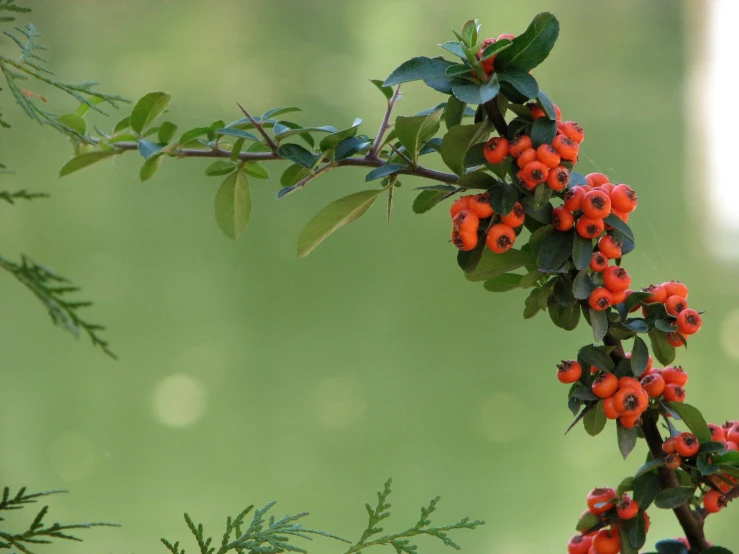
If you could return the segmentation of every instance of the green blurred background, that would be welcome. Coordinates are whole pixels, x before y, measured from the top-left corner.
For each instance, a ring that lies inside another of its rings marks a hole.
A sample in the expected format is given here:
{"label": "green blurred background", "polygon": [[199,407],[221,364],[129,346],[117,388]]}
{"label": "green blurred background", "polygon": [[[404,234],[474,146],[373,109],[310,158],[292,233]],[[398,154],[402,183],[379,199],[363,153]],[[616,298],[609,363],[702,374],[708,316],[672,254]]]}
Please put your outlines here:
{"label": "green blurred background", "polygon": [[[570,333],[554,328],[546,315],[523,321],[524,291],[495,296],[464,280],[455,263],[445,207],[421,216],[411,213],[412,187],[426,183],[406,178],[389,225],[379,204],[355,224],[338,232],[306,259],[296,260],[294,242],[305,221],[330,200],[365,187],[361,169],[335,171],[281,202],[274,200],[280,168],[270,166],[274,179],[254,182],[252,222],[243,240],[226,240],[214,222],[211,205],[219,180],[202,176],[207,161],[167,161],[153,180],[141,185],[137,177],[141,159],[133,153],[58,181],[56,174],[70,153],[63,137],[28,122],[3,92],[2,103],[15,128],[0,135],[1,159],[17,171],[2,178],[2,188],[50,192],[52,200],[1,208],[0,233],[3,255],[25,253],[74,280],[95,303],[88,316],[105,324],[118,362],[53,328],[36,300],[8,276],[0,276],[2,376],[0,380],[0,479],[11,486],[70,489],[72,494],[52,501],[53,519],[120,522],[123,528],[85,532],[85,544],[57,545],[55,552],[163,552],[158,537],[187,538],[181,515],[186,509],[217,535],[226,517],[248,504],[278,500],[277,512],[311,511],[309,525],[356,538],[365,526],[364,504],[390,475],[395,479],[394,515],[387,529],[414,522],[418,507],[438,493],[443,497],[438,523],[465,515],[488,520],[486,527],[457,537],[466,551],[517,554],[563,552],[592,486],[613,486],[640,466],[644,445],[625,463],[619,457],[613,425],[593,440],[580,429],[562,437],[572,417],[564,404],[566,389],[554,380],[554,365],[589,340],[586,326]],[[599,170],[638,189],[640,208],[631,222],[640,247],[625,262],[637,284],[678,278],[690,284],[692,304],[706,310],[704,331],[678,359],[692,375],[687,395],[713,422],[737,417],[737,265],[710,257],[703,194],[711,182],[693,180],[687,151],[690,110],[685,93],[691,55],[685,38],[701,36],[690,26],[707,2],[474,1],[250,2],[66,0],[26,2],[36,11],[30,18],[44,33],[52,66],[68,80],[99,79],[104,90],[135,98],[153,89],[173,92],[169,118],[184,128],[239,118],[235,100],[259,113],[277,105],[301,105],[300,124],[346,126],[358,115],[373,135],[382,116],[384,100],[366,79],[386,77],[395,66],[414,55],[439,55],[437,46],[469,17],[481,18],[485,35],[522,31],[535,13],[549,9],[561,20],[560,42],[535,76],[565,114],[585,127],[581,172]],[[418,83],[407,86],[397,114],[410,115],[443,99]],[[710,540],[738,548],[735,509],[707,522]],[[650,541],[681,534],[671,515],[653,510]],[[312,550],[339,553],[341,546],[320,541]]]}

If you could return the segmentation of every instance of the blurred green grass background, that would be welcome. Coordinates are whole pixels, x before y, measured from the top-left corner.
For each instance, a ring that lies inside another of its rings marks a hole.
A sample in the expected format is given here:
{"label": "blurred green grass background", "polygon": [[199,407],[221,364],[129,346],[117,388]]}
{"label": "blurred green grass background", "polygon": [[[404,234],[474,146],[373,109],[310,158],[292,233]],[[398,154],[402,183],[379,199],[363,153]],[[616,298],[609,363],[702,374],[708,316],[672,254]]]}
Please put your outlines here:
{"label": "blurred green grass background", "polygon": [[[12,486],[71,489],[72,494],[52,501],[53,520],[103,520],[121,523],[123,528],[85,532],[85,544],[57,545],[54,552],[162,552],[158,538],[183,539],[187,534],[180,514],[186,510],[218,535],[225,517],[248,504],[278,500],[277,513],[311,511],[309,525],[353,538],[363,531],[366,515],[362,507],[390,474],[395,480],[394,514],[387,529],[415,522],[418,507],[438,493],[443,497],[437,522],[468,515],[488,521],[483,529],[457,537],[466,551],[517,554],[564,551],[590,488],[617,484],[641,464],[643,444],[627,463],[620,459],[612,426],[594,440],[580,428],[563,438],[571,416],[564,403],[566,390],[554,380],[554,363],[571,356],[590,338],[585,326],[569,334],[553,327],[546,315],[523,321],[524,291],[495,296],[466,281],[456,267],[445,207],[419,217],[409,209],[419,182],[408,178],[397,196],[393,222],[387,225],[381,205],[331,238],[305,260],[295,259],[295,240],[303,224],[328,201],[365,187],[361,169],[337,170],[279,203],[274,199],[280,168],[271,165],[272,180],[253,182],[253,215],[246,237],[235,243],[223,237],[212,218],[212,202],[219,180],[202,176],[207,161],[167,160],[152,182],[138,182],[139,159],[134,153],[58,181],[56,174],[70,153],[62,137],[25,120],[3,92],[3,104],[15,128],[0,135],[1,159],[17,172],[2,179],[2,188],[50,192],[52,200],[1,208],[0,243],[4,255],[24,253],[73,279],[95,303],[88,317],[105,323],[118,363],[52,327],[35,299],[7,276],[0,277],[2,376],[0,380],[0,478]],[[436,44],[451,39],[450,27],[476,16],[484,25],[483,34],[520,33],[538,11],[553,11],[561,21],[560,41],[535,76],[565,114],[585,127],[581,172],[599,170],[636,188],[641,206],[631,221],[639,247],[625,262],[636,284],[677,278],[690,284],[692,304],[706,310],[704,331],[678,359],[691,374],[687,397],[714,422],[736,417],[737,359],[730,356],[737,327],[736,267],[708,257],[703,213],[690,199],[711,183],[689,180],[686,94],[688,17],[683,2],[643,1],[400,2],[239,2],[66,0],[62,3],[31,1],[33,20],[44,34],[52,65],[65,80],[100,79],[103,90],[135,98],[153,89],[174,93],[169,118],[184,128],[239,117],[235,100],[258,113],[282,104],[304,108],[294,119],[302,124],[346,126],[358,115],[373,135],[383,114],[384,99],[366,79],[386,77],[397,64],[415,55],[439,55]],[[410,115],[443,99],[420,84],[410,84],[396,113]],[[706,524],[711,541],[737,548],[734,509]],[[671,515],[653,510],[649,542],[681,534]],[[313,551],[340,551],[320,540]]]}

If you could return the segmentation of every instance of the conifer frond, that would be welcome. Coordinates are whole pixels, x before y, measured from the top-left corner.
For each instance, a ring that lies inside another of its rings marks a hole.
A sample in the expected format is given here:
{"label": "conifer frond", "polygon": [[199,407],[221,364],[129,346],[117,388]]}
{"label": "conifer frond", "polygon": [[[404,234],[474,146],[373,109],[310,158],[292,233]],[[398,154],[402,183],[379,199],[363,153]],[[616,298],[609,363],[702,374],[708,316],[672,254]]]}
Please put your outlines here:
{"label": "conifer frond", "polygon": [[72,285],[69,280],[56,274],[47,268],[37,264],[25,256],[22,256],[21,263],[17,264],[6,259],[0,257],[0,268],[6,270],[29,289],[42,303],[46,308],[54,324],[62,326],[77,338],[81,331],[88,335],[93,345],[99,347],[112,358],[117,358],[110,349],[107,341],[103,340],[99,333],[104,330],[103,326],[90,323],[81,318],[78,313],[79,309],[93,305],[87,301],[73,301],[67,300],[67,295],[79,291],[78,287]]}
{"label": "conifer frond", "polygon": [[[16,200],[32,200],[40,198],[49,198],[50,195],[43,193],[30,193],[24,189],[17,191],[13,192],[5,191],[0,191],[0,199],[10,204],[14,204]],[[0,170],[2,169],[2,165],[0,163]]]}

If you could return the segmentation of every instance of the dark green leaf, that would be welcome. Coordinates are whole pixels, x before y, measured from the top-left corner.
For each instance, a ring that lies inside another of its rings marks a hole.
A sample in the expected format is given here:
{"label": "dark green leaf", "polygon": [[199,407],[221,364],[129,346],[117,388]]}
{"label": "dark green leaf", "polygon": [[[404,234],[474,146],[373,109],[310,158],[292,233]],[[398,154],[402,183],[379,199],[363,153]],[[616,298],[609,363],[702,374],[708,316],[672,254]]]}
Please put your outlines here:
{"label": "dark green leaf", "polygon": [[500,90],[500,85],[496,75],[494,74],[488,83],[468,84],[460,85],[453,87],[453,95],[465,103],[477,105],[486,103],[493,99],[497,95]]}
{"label": "dark green leaf", "polygon": [[293,106],[284,106],[267,110],[261,117],[261,122],[275,116],[285,114],[285,113],[300,112],[301,110],[300,108]]}
{"label": "dark green leaf", "polygon": [[482,240],[470,251],[459,251],[457,254],[457,265],[467,274],[472,273],[477,267],[482,257],[484,252],[489,251],[486,247],[484,239]]}
{"label": "dark green leaf", "polygon": [[615,368],[615,364],[609,355],[604,351],[599,348],[592,345],[587,345],[578,350],[578,359],[581,363],[585,363],[601,370],[613,371]]}
{"label": "dark green leaf", "polygon": [[688,554],[688,549],[682,542],[675,540],[667,539],[669,540],[664,540],[658,541],[655,545],[658,554]]}
{"label": "dark green leaf", "polygon": [[536,67],[546,58],[553,47],[559,35],[559,22],[551,13],[539,13],[532,21],[528,28],[523,33],[512,40],[512,45],[500,53],[496,59],[496,70],[503,71],[510,67],[516,67],[527,72]]}
{"label": "dark green leaf", "polygon": [[556,111],[553,103],[546,93],[541,90],[537,99],[537,103],[542,109],[550,120],[556,120]]}
{"label": "dark green leaf", "polygon": [[392,98],[393,92],[392,87],[382,85],[384,84],[382,80],[371,79],[370,81],[385,97],[388,101]]}
{"label": "dark green leaf", "polygon": [[620,498],[625,492],[633,491],[634,487],[634,477],[630,476],[625,478],[624,478],[617,488],[617,494]]}
{"label": "dark green leaf", "polygon": [[229,238],[236,239],[244,233],[250,217],[251,205],[251,200],[249,184],[247,178],[240,170],[227,176],[216,193],[214,208],[216,220],[220,228]]}
{"label": "dark green leaf", "polygon": [[[572,306],[577,304],[577,300],[573,294],[573,282],[570,280],[568,275],[559,275],[554,284],[553,293],[553,297],[559,306]],[[579,306],[577,308],[579,311]]]}
{"label": "dark green leaf", "polygon": [[580,532],[588,531],[593,528],[600,523],[600,519],[596,515],[589,511],[586,511],[578,522],[576,526],[576,530]]}
{"label": "dark green leaf", "polygon": [[658,508],[665,509],[672,509],[688,502],[691,500],[694,494],[694,489],[690,487],[673,487],[660,491],[655,498],[655,504]]}
{"label": "dark green leaf", "polygon": [[443,138],[440,154],[445,164],[458,175],[463,175],[465,170],[464,165],[465,155],[471,146],[486,139],[489,134],[489,122],[487,121],[472,125],[458,125],[449,130]]}
{"label": "dark green leaf", "polygon": [[162,163],[164,156],[155,156],[147,159],[143,164],[140,170],[139,175],[141,181],[144,182],[150,179],[158,170]]}
{"label": "dark green leaf", "polygon": [[303,166],[307,168],[311,168],[315,162],[316,158],[316,155],[302,147],[296,144],[282,144],[277,151],[277,155],[282,158]]}
{"label": "dark green leaf", "polygon": [[529,244],[534,254],[538,254],[545,239],[555,231],[551,225],[545,225],[532,233],[529,239]]}
{"label": "dark green leaf", "polygon": [[421,214],[427,212],[448,195],[448,192],[427,190],[421,191],[415,199],[412,206],[414,213]]}
{"label": "dark green leaf", "polygon": [[354,155],[366,150],[370,145],[372,143],[364,138],[358,137],[350,137],[340,141],[336,147],[334,158],[336,161],[340,161],[349,158]]}
{"label": "dark green leaf", "polygon": [[578,304],[568,305],[569,306],[557,305],[553,305],[548,308],[551,321],[557,326],[568,331],[573,330],[577,327],[580,319],[580,308]]}
{"label": "dark green leaf", "polygon": [[178,141],[179,146],[184,146],[201,136],[207,134],[210,129],[207,127],[197,127],[186,131],[183,133]]}
{"label": "dark green leaf", "polygon": [[484,155],[484,149],[485,143],[481,142],[471,146],[465,156],[464,163],[465,168],[476,167],[483,165],[488,165]]}
{"label": "dark green leaf", "polygon": [[537,256],[537,265],[539,270],[543,272],[550,272],[559,268],[569,258],[572,251],[574,233],[571,231],[565,233],[557,231],[553,231],[543,241]]}
{"label": "dark green leaf", "polygon": [[461,38],[466,45],[470,47],[474,45],[477,41],[478,31],[477,33],[478,25],[477,20],[468,20],[464,25],[461,34]]}
{"label": "dark green leaf", "polygon": [[[723,452],[726,448],[724,444],[720,442],[711,441],[707,443],[701,443],[699,451],[702,453],[712,453]],[[737,461],[739,461],[739,453],[737,453],[736,456]]]}
{"label": "dark green leaf", "polygon": [[148,140],[142,139],[138,141],[138,150],[142,157],[148,159],[153,156],[157,154],[161,151],[163,147],[158,144]]}
{"label": "dark green leaf", "polygon": [[500,81],[508,82],[523,96],[528,99],[532,98],[536,98],[539,93],[538,83],[534,77],[527,72],[516,68],[512,67],[505,71],[498,71],[497,74]]}
{"label": "dark green leaf", "polygon": [[573,245],[572,258],[576,269],[581,270],[588,268],[592,258],[593,248],[592,239],[585,239],[576,233],[573,240]]}
{"label": "dark green leaf", "polygon": [[520,284],[521,288],[529,288],[535,286],[540,278],[544,275],[537,270],[533,270],[528,272],[527,274],[522,277]]}
{"label": "dark green leaf", "polygon": [[622,548],[621,554],[638,554],[639,549],[643,547],[646,541],[646,523],[644,517],[639,516],[627,521],[623,523],[628,527],[628,545],[635,549],[631,552],[627,552]]}
{"label": "dark green leaf", "polygon": [[512,211],[517,201],[518,196],[518,192],[514,184],[497,180],[488,187],[490,203],[496,213],[506,215]]}
{"label": "dark green leaf", "polygon": [[466,56],[462,46],[458,41],[450,41],[443,44],[438,45],[442,48],[463,59],[466,59]]}
{"label": "dark green leaf", "polygon": [[297,248],[298,256],[303,257],[307,255],[324,240],[335,231],[359,218],[368,210],[377,198],[385,189],[369,190],[357,192],[339,199],[333,202],[319,211],[306,225],[301,232],[298,239]]}
{"label": "dark green leaf", "polygon": [[592,392],[591,388],[581,384],[582,383],[575,383],[572,390],[571,395],[576,398],[583,401],[596,402],[600,399]]}
{"label": "dark green leaf", "polygon": [[671,409],[678,413],[681,418],[698,440],[701,443],[711,442],[711,434],[704,418],[699,410],[688,404],[677,402],[673,402],[668,405]]}
{"label": "dark green leaf", "polygon": [[660,458],[661,459],[653,459],[644,464],[635,474],[634,477],[636,478],[644,474],[664,465],[664,460]]}
{"label": "dark green leaf", "polygon": [[520,287],[520,283],[523,275],[509,273],[505,273],[491,279],[486,280],[483,285],[485,289],[491,292],[504,292],[515,289]]}
{"label": "dark green leaf", "polygon": [[424,79],[424,83],[431,88],[444,94],[452,94],[453,89],[458,86],[462,86],[471,82],[467,79],[463,79],[458,77],[448,77],[444,77],[429,79]]}
{"label": "dark green leaf", "polygon": [[212,163],[206,168],[205,173],[206,176],[219,176],[226,175],[237,169],[234,163],[230,161],[222,160],[217,160]]}
{"label": "dark green leaf", "polygon": [[592,409],[584,416],[583,421],[586,432],[592,436],[597,436],[605,427],[607,420],[603,406],[603,400],[599,400],[594,409]]}
{"label": "dark green leaf", "polygon": [[463,76],[469,76],[471,71],[471,67],[463,63],[448,65],[445,71],[445,75],[449,77]]}
{"label": "dark green leaf", "polygon": [[544,117],[540,117],[533,122],[531,133],[531,137],[534,149],[543,144],[550,144],[556,135],[557,129],[556,122],[548,119]]}
{"label": "dark green leaf", "polygon": [[502,51],[512,46],[512,41],[508,39],[502,39],[489,45],[484,49],[481,58],[481,62],[488,59]]}
{"label": "dark green leaf", "polygon": [[676,325],[672,321],[661,319],[655,319],[654,324],[655,328],[661,331],[666,332],[675,332],[678,330]]}
{"label": "dark green leaf", "polygon": [[280,183],[282,187],[289,187],[297,183],[310,174],[310,168],[300,164],[292,164],[287,167],[281,176]]}
{"label": "dark green leaf", "polygon": [[587,185],[587,181],[584,175],[577,172],[571,171],[570,174],[570,180],[568,188],[572,188],[578,186]]}
{"label": "dark green leaf", "polygon": [[440,126],[440,120],[443,113],[443,109],[439,109],[426,116],[420,116],[406,117],[400,116],[396,118],[395,129],[397,137],[410,156],[415,164],[418,159],[418,152],[423,145],[436,134]]}
{"label": "dark green leaf", "polygon": [[534,195],[534,209],[539,210],[543,208],[550,203],[551,198],[553,191],[552,189],[544,184],[541,184],[536,187]]}
{"label": "dark green leaf", "polygon": [[660,363],[666,366],[673,362],[675,358],[675,347],[670,344],[665,333],[657,329],[652,329],[649,333],[652,349],[654,355]]}
{"label": "dark green leaf", "polygon": [[634,499],[638,502],[640,509],[645,511],[651,504],[660,489],[660,482],[657,473],[652,471],[646,471],[635,476],[634,483]]}
{"label": "dark green leaf", "polygon": [[645,298],[650,297],[651,293],[638,292],[634,292],[626,299],[625,304],[626,310],[629,311],[636,306],[639,302]]}
{"label": "dark green leaf", "polygon": [[93,151],[77,155],[71,159],[60,169],[59,178],[89,166],[97,162],[118,154],[120,152],[114,151]]}
{"label": "dark green leaf", "polygon": [[638,318],[628,319],[622,322],[622,325],[634,332],[639,333],[645,333],[649,331],[649,327],[647,323],[642,319]]}
{"label": "dark green leaf", "polygon": [[[303,127],[294,123],[286,121],[281,121],[274,124],[273,131],[275,134],[275,139],[279,142],[291,136],[300,135],[300,136],[307,135],[310,133],[325,133],[332,134],[337,132],[336,128],[331,126]],[[217,131],[218,134],[227,134],[220,131],[230,131],[234,129],[227,128]],[[254,138],[252,140],[256,140],[255,136],[243,131],[241,132]],[[242,135],[233,135],[236,136],[244,136]]]}
{"label": "dark green leaf", "polygon": [[547,204],[542,208],[536,208],[534,204],[534,199],[531,195],[522,199],[521,202],[528,216],[533,219],[545,225],[551,224],[551,218],[552,208],[551,204]]}
{"label": "dark green leaf", "polygon": [[329,134],[322,139],[320,143],[320,149],[324,152],[332,148],[336,148],[339,143],[345,139],[356,135],[359,126],[362,122],[361,118],[356,118],[351,127]]}
{"label": "dark green leaf", "polygon": [[703,554],[734,554],[729,550],[725,548],[718,546],[713,546],[704,551]]}
{"label": "dark green leaf", "polygon": [[597,342],[601,342],[608,332],[608,320],[606,311],[597,311],[590,308],[590,320],[593,331],[594,340]]}
{"label": "dark green leaf", "polygon": [[460,178],[457,184],[461,187],[472,189],[488,189],[497,184],[498,181],[488,173],[482,170],[467,173]]}
{"label": "dark green leaf", "polygon": [[739,452],[735,451],[729,451],[715,458],[715,462],[719,464],[739,465]]}
{"label": "dark green leaf", "polygon": [[636,377],[640,377],[646,369],[648,363],[649,351],[645,342],[639,337],[635,337],[632,349],[631,364],[633,373]]}
{"label": "dark green leaf", "polygon": [[399,172],[409,168],[407,165],[400,164],[388,163],[373,170],[368,173],[365,178],[365,181],[370,181],[385,177]]}
{"label": "dark green leaf", "polygon": [[529,319],[535,316],[541,309],[537,296],[537,292],[541,289],[533,289],[530,294],[525,301],[525,305],[523,315],[524,319]]}
{"label": "dark green leaf", "polygon": [[452,95],[447,102],[444,116],[446,128],[450,129],[455,126],[461,124],[465,112],[466,104]]}
{"label": "dark green leaf", "polygon": [[626,459],[636,445],[638,435],[636,427],[628,429],[619,423],[617,425],[617,437],[619,449],[624,459]]}
{"label": "dark green leaf", "polygon": [[153,92],[147,94],[137,101],[130,116],[130,127],[139,134],[153,121],[166,110],[171,99],[171,95],[161,92]]}
{"label": "dark green leaf", "polygon": [[401,83],[410,81],[430,79],[444,77],[446,68],[450,63],[445,61],[423,57],[414,57],[397,67],[384,82],[382,86],[387,87]]}
{"label": "dark green leaf", "polygon": [[633,233],[629,226],[614,214],[610,214],[603,220],[606,224],[610,225],[620,232],[632,241],[635,241]]}
{"label": "dark green leaf", "polygon": [[700,454],[696,459],[696,467],[702,475],[711,475],[716,473],[720,471],[720,466],[712,464],[709,460],[706,454]]}
{"label": "dark green leaf", "polygon": [[516,249],[512,249],[501,254],[494,253],[488,249],[485,249],[479,262],[474,270],[466,275],[467,280],[474,282],[485,281],[502,274],[519,268],[531,262],[534,258],[531,254]]}

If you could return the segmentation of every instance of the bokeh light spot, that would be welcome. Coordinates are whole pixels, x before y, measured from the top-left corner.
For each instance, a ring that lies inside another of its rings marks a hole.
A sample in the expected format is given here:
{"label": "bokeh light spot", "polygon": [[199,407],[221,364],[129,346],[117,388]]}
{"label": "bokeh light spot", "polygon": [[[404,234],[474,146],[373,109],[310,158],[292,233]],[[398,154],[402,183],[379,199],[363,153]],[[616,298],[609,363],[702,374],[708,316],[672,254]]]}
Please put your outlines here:
{"label": "bokeh light spot", "polygon": [[203,415],[206,405],[206,396],[203,386],[192,377],[180,374],[174,374],[163,379],[156,385],[153,396],[153,410],[158,421],[166,426],[175,427],[185,427],[194,423]]}
{"label": "bokeh light spot", "polygon": [[314,399],[314,411],[317,421],[322,425],[328,428],[337,429],[347,427],[357,422],[365,410],[366,404],[359,386],[351,380],[343,377],[336,377],[327,379],[319,383],[315,390]]}

